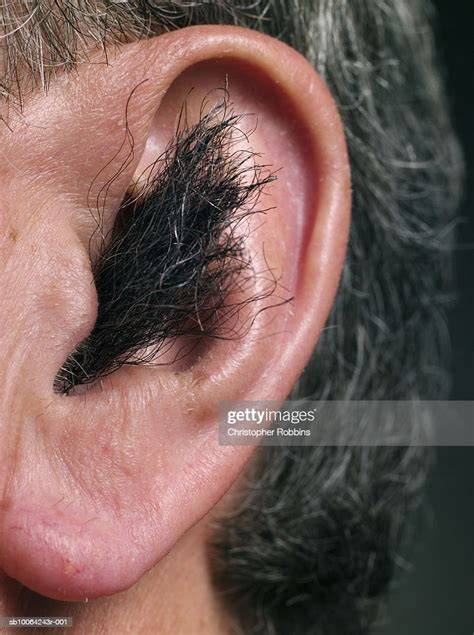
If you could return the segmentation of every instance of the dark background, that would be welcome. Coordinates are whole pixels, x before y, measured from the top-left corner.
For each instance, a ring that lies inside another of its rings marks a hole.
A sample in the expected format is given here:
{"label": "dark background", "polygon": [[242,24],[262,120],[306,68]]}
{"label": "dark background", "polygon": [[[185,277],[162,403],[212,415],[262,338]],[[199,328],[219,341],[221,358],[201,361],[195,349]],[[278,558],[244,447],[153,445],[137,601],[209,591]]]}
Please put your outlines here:
{"label": "dark background", "polygon": [[[415,568],[409,576],[399,581],[389,608],[390,625],[380,632],[384,635],[472,635],[474,631],[474,448],[442,448],[437,450],[437,463],[428,486],[428,501],[430,524],[412,559]],[[474,0],[438,0],[435,4],[437,8],[436,41],[444,72],[454,124],[463,148],[466,165],[466,189],[460,212],[464,219],[458,231],[459,248],[456,253],[456,274],[459,291],[459,300],[450,317],[450,329],[453,348],[453,384],[451,400],[474,400],[474,133]]]}

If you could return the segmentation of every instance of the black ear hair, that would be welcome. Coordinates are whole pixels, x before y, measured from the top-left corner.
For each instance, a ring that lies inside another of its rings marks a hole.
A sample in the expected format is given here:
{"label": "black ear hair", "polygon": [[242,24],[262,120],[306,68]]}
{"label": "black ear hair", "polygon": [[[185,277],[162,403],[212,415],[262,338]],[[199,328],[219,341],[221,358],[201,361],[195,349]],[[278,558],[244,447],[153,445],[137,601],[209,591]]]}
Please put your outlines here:
{"label": "black ear hair", "polygon": [[[234,317],[244,305],[256,298],[236,299],[235,289],[241,291],[255,274],[245,248],[248,215],[265,211],[257,208],[262,191],[275,177],[266,166],[258,165],[253,151],[236,149],[236,143],[246,137],[238,127],[241,117],[233,112],[226,98],[205,115],[203,106],[199,122],[190,127],[187,123],[184,107],[175,138],[163,154],[146,172],[148,176],[144,191],[130,193],[123,202],[109,241],[94,267],[94,276],[99,302],[97,321],[91,333],[68,358],[55,379],[55,392],[69,394],[77,385],[90,383],[126,364],[152,363],[180,337],[232,337],[236,335]],[[266,294],[273,293],[276,282],[273,277]]]}

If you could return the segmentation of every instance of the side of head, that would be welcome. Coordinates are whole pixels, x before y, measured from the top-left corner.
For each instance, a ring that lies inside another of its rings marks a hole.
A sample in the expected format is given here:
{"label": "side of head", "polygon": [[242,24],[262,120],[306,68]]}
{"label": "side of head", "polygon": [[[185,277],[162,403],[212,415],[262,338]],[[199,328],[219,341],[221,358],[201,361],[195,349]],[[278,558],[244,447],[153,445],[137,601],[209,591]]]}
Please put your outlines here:
{"label": "side of head", "polygon": [[219,446],[217,439],[218,404],[222,399],[284,399],[288,396],[337,399],[411,399],[439,394],[445,380],[437,371],[442,346],[448,227],[457,196],[459,164],[428,36],[420,42],[418,34],[427,27],[424,2],[356,5],[274,0],[259,14],[259,3],[133,2],[108,4],[106,14],[91,2],[80,3],[66,15],[52,2],[5,4],[4,93],[1,182],[2,282],[1,381],[0,570],[45,597],[69,600],[99,597],[126,589],[159,562],[194,524],[210,513],[238,479],[232,512],[221,519],[211,541],[217,579],[248,632],[365,632],[392,576],[404,518],[415,502],[425,471],[424,454],[416,449],[380,450],[318,448],[278,450]]}

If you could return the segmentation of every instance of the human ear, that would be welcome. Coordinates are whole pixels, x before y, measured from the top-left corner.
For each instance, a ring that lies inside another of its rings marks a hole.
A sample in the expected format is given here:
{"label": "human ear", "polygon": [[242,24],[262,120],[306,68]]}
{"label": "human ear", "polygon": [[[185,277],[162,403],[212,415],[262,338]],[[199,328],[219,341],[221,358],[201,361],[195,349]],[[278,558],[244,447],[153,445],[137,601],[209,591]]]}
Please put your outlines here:
{"label": "human ear", "polygon": [[[345,254],[350,213],[350,181],[347,153],[341,122],[333,99],[319,76],[302,57],[282,43],[249,30],[212,26],[189,28],[121,47],[107,66],[91,63],[67,81],[58,81],[47,96],[32,100],[16,130],[20,142],[6,148],[12,164],[18,163],[17,148],[26,143],[34,149],[23,167],[27,183],[40,205],[41,232],[42,273],[35,282],[19,277],[19,284],[37,285],[26,295],[20,330],[27,331],[33,318],[37,339],[30,351],[27,375],[31,391],[26,397],[21,386],[24,363],[20,352],[4,390],[11,411],[2,413],[2,425],[15,431],[3,449],[3,511],[0,521],[0,569],[37,592],[53,598],[73,600],[111,594],[127,588],[157,563],[187,530],[211,510],[243,470],[252,448],[219,446],[217,432],[218,408],[220,400],[284,399],[305,367],[332,306]],[[243,289],[252,302],[233,315],[236,337],[214,338],[198,343],[198,352],[184,365],[124,366],[82,391],[66,396],[54,391],[55,378],[71,352],[90,334],[100,313],[89,254],[93,262],[100,258],[100,243],[90,242],[94,228],[88,212],[92,191],[103,212],[102,234],[107,236],[126,190],[172,141],[185,100],[190,127],[202,117],[201,106],[206,99],[212,107],[213,91],[223,86],[234,113],[242,114],[236,134],[239,152],[250,148],[260,164],[272,166],[279,178],[267,186],[259,203],[265,215],[253,214],[245,230],[245,252],[250,269]],[[63,203],[62,216],[45,204],[53,195]],[[40,187],[31,175],[42,170],[48,177]],[[133,136],[133,155],[123,142],[126,131]],[[29,212],[20,199],[19,219]],[[35,460],[19,459],[19,447]],[[44,227],[55,228],[53,243]],[[266,292],[269,282],[274,285],[272,295]],[[250,328],[238,328],[242,318]],[[53,342],[46,351],[42,342]],[[25,251],[13,258],[27,258]]]}

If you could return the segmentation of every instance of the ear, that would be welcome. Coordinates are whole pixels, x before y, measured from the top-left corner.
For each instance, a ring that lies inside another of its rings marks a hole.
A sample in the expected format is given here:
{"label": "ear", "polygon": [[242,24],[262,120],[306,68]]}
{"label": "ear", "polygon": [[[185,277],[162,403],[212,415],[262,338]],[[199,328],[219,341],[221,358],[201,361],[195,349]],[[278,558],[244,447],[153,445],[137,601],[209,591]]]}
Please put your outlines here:
{"label": "ear", "polygon": [[[34,391],[14,408],[17,428],[34,423],[34,430],[22,444],[32,461],[19,461],[11,444],[4,451],[11,470],[5,481],[0,533],[2,547],[0,569],[39,593],[58,599],[78,599],[115,593],[130,586],[163,557],[189,528],[212,509],[241,473],[252,449],[248,447],[225,447],[218,444],[217,415],[220,400],[265,399],[284,400],[303,371],[331,309],[345,255],[350,213],[350,180],[347,153],[341,122],[331,95],[313,68],[297,53],[280,42],[245,29],[208,26],[188,28],[152,39],[122,46],[107,66],[93,59],[72,78],[59,80],[46,97],[37,98],[26,110],[16,134],[33,149],[29,162],[38,161],[48,176],[46,190],[61,193],[66,212],[43,221],[51,227],[56,223],[54,246],[45,233],[45,243],[58,254],[62,269],[43,270],[38,298],[55,279],[55,302],[41,303],[40,341],[54,342],[50,349],[29,357],[28,380]],[[251,113],[238,124],[250,138],[239,143],[260,155],[259,162],[278,170],[278,180],[268,188],[261,206],[273,209],[252,223],[245,245],[256,272],[272,272],[278,283],[274,297],[265,297],[269,276],[256,274],[251,295],[258,298],[248,309],[256,319],[237,339],[205,341],[192,362],[181,367],[124,367],[84,393],[68,397],[53,394],[53,380],[65,358],[93,327],[97,309],[87,248],[93,229],[86,200],[102,195],[106,226],[111,226],[121,198],[129,185],[171,141],[185,99],[191,124],[197,117],[204,97],[212,105],[214,89],[226,86],[235,113]],[[134,142],[133,159],[124,144],[125,114]],[[105,199],[103,187],[115,176]]]}

